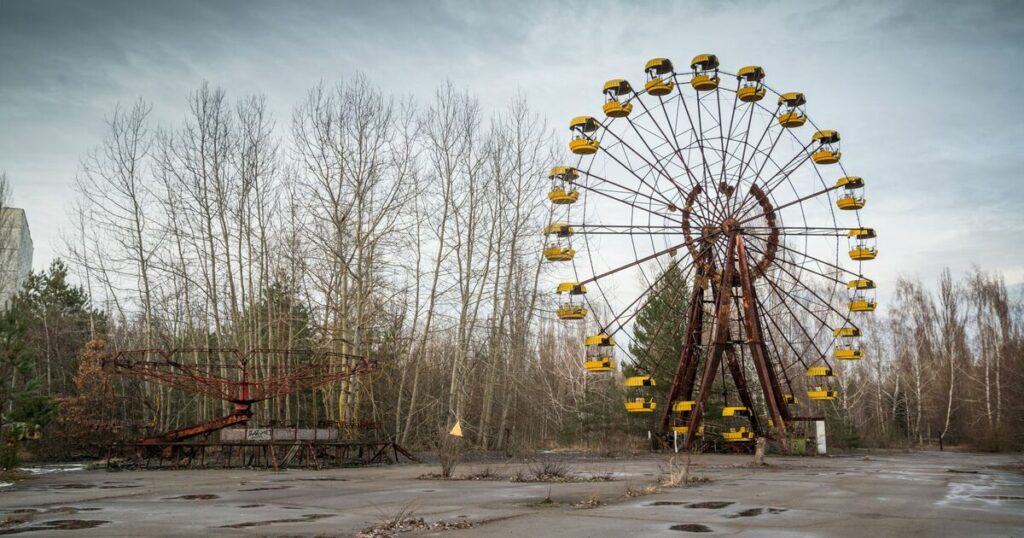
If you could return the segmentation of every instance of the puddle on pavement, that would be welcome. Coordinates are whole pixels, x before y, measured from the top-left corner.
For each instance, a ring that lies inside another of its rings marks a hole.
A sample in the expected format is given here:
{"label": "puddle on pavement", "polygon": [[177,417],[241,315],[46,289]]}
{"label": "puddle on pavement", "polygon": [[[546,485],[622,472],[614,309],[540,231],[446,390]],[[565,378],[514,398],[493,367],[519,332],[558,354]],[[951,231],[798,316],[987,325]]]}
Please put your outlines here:
{"label": "puddle on pavement", "polygon": [[675,501],[657,501],[649,504],[648,506],[667,506],[682,505],[686,504],[685,502]]}
{"label": "puddle on pavement", "polygon": [[712,532],[711,528],[705,525],[701,524],[694,524],[679,524],[669,527],[670,530],[685,532],[702,533],[708,532]]}
{"label": "puddle on pavement", "polygon": [[344,481],[348,481],[348,479],[336,477],[315,477],[311,478],[297,478],[293,479],[283,480],[281,481],[294,481],[317,482],[327,482]]}
{"label": "puddle on pavement", "polygon": [[778,514],[787,511],[787,509],[771,508],[751,508],[725,517],[731,518],[752,517],[764,514]]}
{"label": "puddle on pavement", "polygon": [[219,499],[221,496],[214,494],[187,494],[179,496],[167,498],[163,500],[208,500]]}
{"label": "puddle on pavement", "polygon": [[0,535],[9,535],[40,531],[70,530],[91,529],[109,523],[109,521],[97,520],[63,519],[42,522],[23,527],[4,529],[0,530]]}
{"label": "puddle on pavement", "polygon": [[726,501],[708,501],[706,502],[701,502],[689,504],[685,507],[693,509],[720,509],[734,504],[734,502]]}
{"label": "puddle on pavement", "polygon": [[988,500],[1024,500],[1024,496],[995,495],[973,495],[970,497],[974,498]]}
{"label": "puddle on pavement", "polygon": [[49,486],[52,489],[90,489],[96,486],[92,484],[82,483],[65,483],[63,484],[56,484]]}
{"label": "puddle on pavement", "polygon": [[290,518],[239,523],[220,526],[220,528],[244,528],[261,526],[286,523],[303,523],[325,518],[332,516],[334,514],[307,514],[297,518]]}
{"label": "puddle on pavement", "polygon": [[265,505],[259,504],[247,504],[245,505],[240,505],[239,508],[256,508],[264,506]]}
{"label": "puddle on pavement", "polygon": [[270,490],[280,490],[292,488],[295,486],[283,485],[281,486],[268,486],[252,488],[237,490],[240,492],[269,491]]}

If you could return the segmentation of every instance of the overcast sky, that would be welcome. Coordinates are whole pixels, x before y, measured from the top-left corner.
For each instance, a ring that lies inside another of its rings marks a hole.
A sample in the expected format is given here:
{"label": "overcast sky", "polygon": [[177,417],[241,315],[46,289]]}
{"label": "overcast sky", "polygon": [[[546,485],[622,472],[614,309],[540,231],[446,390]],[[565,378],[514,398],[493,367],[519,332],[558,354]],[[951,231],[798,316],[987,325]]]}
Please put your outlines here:
{"label": "overcast sky", "polygon": [[231,97],[264,92],[280,124],[287,124],[293,105],[320,79],[332,82],[359,72],[387,90],[426,99],[445,77],[476,94],[486,109],[502,108],[518,89],[568,139],[564,124],[575,114],[600,114],[600,85],[618,76],[640,81],[645,60],[664,55],[684,66],[698,52],[716,52],[727,71],[749,64],[762,64],[774,89],[804,91],[810,115],[818,125],[842,132],[845,167],[868,181],[865,223],[879,229],[881,254],[873,270],[884,288],[900,273],[932,280],[944,264],[960,272],[975,264],[1002,271],[1010,283],[1024,281],[1024,146],[1024,59],[1024,2],[675,2],[667,3],[553,2],[260,2],[22,1],[0,0],[0,170],[6,170],[14,191],[14,204],[26,209],[35,245],[35,268],[45,267],[59,252],[79,158],[100,142],[112,107],[142,98],[154,104],[153,119],[168,124],[184,117],[186,95],[204,81],[224,87]]}

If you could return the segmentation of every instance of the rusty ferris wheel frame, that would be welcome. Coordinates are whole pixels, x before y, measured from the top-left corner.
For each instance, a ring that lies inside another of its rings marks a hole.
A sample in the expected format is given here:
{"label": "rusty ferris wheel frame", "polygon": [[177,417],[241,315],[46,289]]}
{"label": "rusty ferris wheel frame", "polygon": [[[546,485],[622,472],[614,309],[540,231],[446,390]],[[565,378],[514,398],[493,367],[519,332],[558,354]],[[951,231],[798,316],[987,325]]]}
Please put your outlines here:
{"label": "rusty ferris wheel frame", "polygon": [[[596,373],[616,370],[616,351],[630,355],[614,337],[627,330],[672,268],[689,284],[671,293],[670,304],[686,300],[685,316],[660,320],[646,349],[632,359],[643,375],[626,378],[626,388],[641,393],[656,383],[653,375],[663,365],[644,361],[662,351],[651,347],[664,329],[683,336],[666,402],[640,396],[624,404],[629,413],[661,413],[655,425],[659,434],[682,433],[686,448],[705,432],[701,424],[719,371],[725,393],[723,417],[741,417],[750,424],[720,432],[725,441],[741,442],[767,435],[785,443],[787,423],[802,419],[795,410],[803,402],[837,399],[832,360],[860,360],[865,354],[855,343],[861,332],[856,315],[875,310],[875,283],[863,275],[863,263],[877,256],[875,230],[861,224],[864,179],[847,174],[841,162],[838,131],[819,129],[805,113],[806,97],[800,92],[779,93],[766,85],[764,68],[749,65],[732,74],[721,70],[715,54],[700,54],[691,61],[689,70],[677,70],[667,58],[654,58],[645,65],[646,82],[640,89],[621,78],[604,83],[604,119],[581,115],[570,122],[575,164],[551,169],[552,223],[544,230],[549,239],[543,255],[551,262],[570,262],[575,279],[558,284],[557,292],[568,298],[557,310],[558,318],[577,321],[600,311],[599,331],[586,339],[585,369]],[[639,277],[641,290],[632,301],[619,301],[610,288],[625,287],[619,276],[627,272]],[[660,274],[648,275],[644,264],[656,264]],[[756,379],[756,392],[746,378],[751,372]]]}

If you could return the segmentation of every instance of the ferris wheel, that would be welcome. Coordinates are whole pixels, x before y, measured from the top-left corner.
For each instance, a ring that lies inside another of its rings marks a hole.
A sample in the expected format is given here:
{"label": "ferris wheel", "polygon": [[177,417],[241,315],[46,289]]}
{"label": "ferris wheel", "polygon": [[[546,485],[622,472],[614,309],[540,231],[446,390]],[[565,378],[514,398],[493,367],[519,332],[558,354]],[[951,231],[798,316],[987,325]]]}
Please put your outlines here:
{"label": "ferris wheel", "polygon": [[[555,292],[562,298],[556,314],[565,321],[592,318],[600,330],[586,337],[584,368],[590,372],[613,372],[626,357],[640,374],[625,378],[629,413],[661,413],[658,432],[684,434],[686,447],[705,432],[702,422],[711,392],[726,393],[721,415],[744,423],[721,431],[724,441],[741,442],[768,435],[784,441],[787,423],[798,418],[800,406],[838,398],[832,361],[861,360],[859,316],[876,309],[875,283],[864,275],[864,264],[877,256],[876,231],[861,222],[865,181],[844,169],[838,131],[819,128],[806,113],[807,98],[800,92],[778,92],[765,84],[765,69],[749,65],[732,74],[720,69],[716,55],[700,54],[682,71],[666,58],[654,58],[645,64],[646,81],[640,88],[621,78],[604,83],[603,117],[580,116],[570,120],[572,163],[550,169],[552,220],[546,228],[545,259],[565,266]],[[681,352],[667,358],[654,349],[628,350],[635,318],[655,297],[681,307],[682,315],[664,316],[652,332],[667,331],[682,338]],[[657,383],[670,383],[667,400],[655,402],[649,389]],[[672,379],[654,379],[667,361]],[[685,283],[672,289],[663,284],[670,277]]]}

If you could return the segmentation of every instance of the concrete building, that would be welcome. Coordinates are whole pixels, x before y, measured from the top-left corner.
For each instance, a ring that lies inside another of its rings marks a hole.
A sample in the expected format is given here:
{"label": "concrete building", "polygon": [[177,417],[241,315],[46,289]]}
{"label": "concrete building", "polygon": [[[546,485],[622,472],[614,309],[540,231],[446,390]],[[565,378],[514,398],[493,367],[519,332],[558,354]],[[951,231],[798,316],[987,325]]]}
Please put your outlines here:
{"label": "concrete building", "polygon": [[33,245],[26,215],[24,209],[4,207],[0,209],[0,307],[6,308],[11,298],[20,288],[28,276],[32,266]]}

